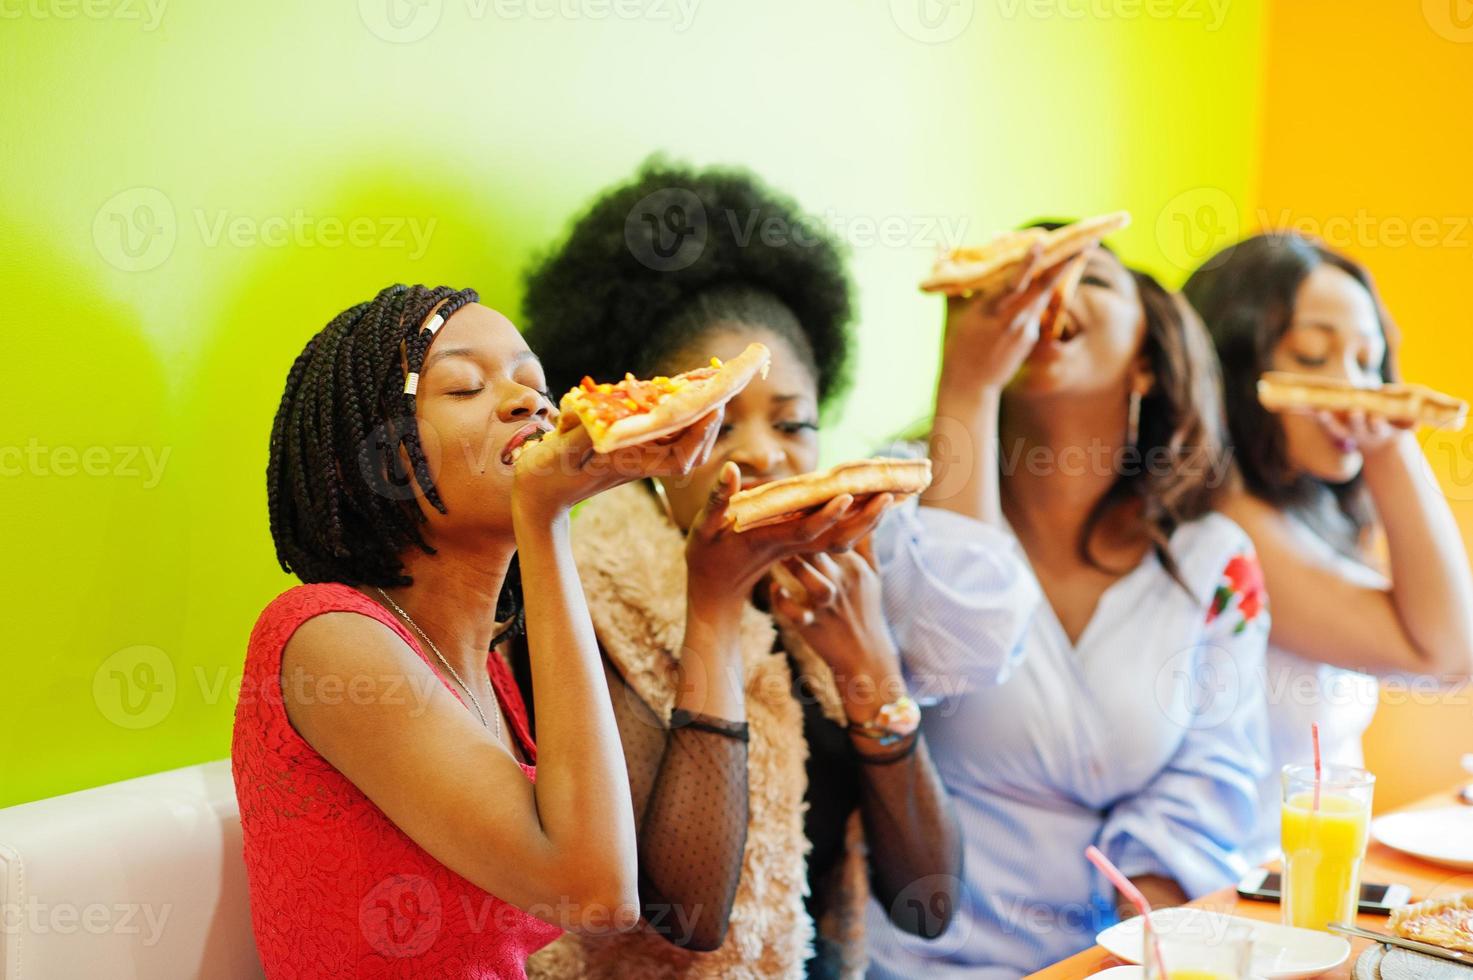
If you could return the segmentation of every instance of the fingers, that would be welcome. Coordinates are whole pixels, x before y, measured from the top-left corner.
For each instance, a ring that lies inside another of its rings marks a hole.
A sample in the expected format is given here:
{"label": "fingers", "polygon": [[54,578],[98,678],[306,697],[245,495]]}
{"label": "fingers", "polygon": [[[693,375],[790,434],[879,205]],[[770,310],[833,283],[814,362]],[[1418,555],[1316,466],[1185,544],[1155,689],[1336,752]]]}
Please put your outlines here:
{"label": "fingers", "polygon": [[1334,413],[1324,410],[1320,410],[1315,413],[1316,419],[1324,430],[1334,439],[1344,441],[1352,438],[1350,431],[1345,421]]}
{"label": "fingers", "polygon": [[769,583],[769,599],[771,610],[778,618],[802,626],[812,625],[814,618],[814,613],[797,599],[774,579]]}
{"label": "fingers", "polygon": [[848,494],[839,494],[812,514],[798,521],[794,536],[798,542],[808,543],[817,539],[848,513],[854,502],[853,496]]}
{"label": "fingers", "polygon": [[1040,270],[1043,259],[1043,246],[1041,242],[1035,242],[1029,252],[1024,264],[1007,294],[1015,297],[1026,292],[1034,277]]}
{"label": "fingers", "polygon": [[769,572],[773,582],[783,590],[795,601],[801,605],[807,605],[807,595],[801,583],[783,562],[777,562],[770,567]]}
{"label": "fingers", "polygon": [[706,461],[718,435],[724,411],[719,406],[680,432],[665,437],[614,450],[608,456],[613,469],[627,480],[653,476],[682,478]]}
{"label": "fingers", "polygon": [[1017,343],[1031,345],[1037,341],[1042,315],[1048,304],[1056,287],[1068,271],[1069,262],[1063,262],[1055,265],[1027,284],[1026,288],[1005,297],[994,310],[994,315],[1002,322],[1003,328]]}
{"label": "fingers", "polygon": [[893,495],[886,493],[872,495],[862,507],[853,509],[823,540],[824,551],[843,552],[848,550],[871,532],[893,500]]}
{"label": "fingers", "polygon": [[805,558],[795,557],[785,560],[782,565],[798,582],[807,596],[809,609],[815,609],[831,606],[838,595],[837,582],[841,573],[833,560],[822,553]]}
{"label": "fingers", "polygon": [[515,470],[519,476],[545,477],[553,475],[561,468],[570,467],[574,470],[581,469],[594,454],[591,436],[585,426],[579,425],[567,431],[553,431],[537,441],[526,444],[515,463]]}
{"label": "fingers", "polygon": [[1057,264],[1045,272],[1036,282],[1036,291],[1030,288],[1028,301],[1021,312],[1034,319],[1043,312],[1057,287],[1070,272],[1070,262],[1066,261]]}
{"label": "fingers", "polygon": [[720,470],[706,502],[694,525],[697,533],[707,537],[713,536],[718,533],[725,527],[727,520],[727,508],[731,498],[740,488],[740,470],[734,462],[726,461]]}
{"label": "fingers", "polygon": [[854,549],[855,553],[865,560],[873,571],[878,571],[878,565],[873,546],[873,534],[867,534],[857,542]]}
{"label": "fingers", "polygon": [[826,549],[824,545],[815,546],[814,542],[822,536],[848,513],[854,498],[847,494],[841,494],[810,514],[747,530],[743,534],[750,542],[768,547],[775,561],[787,555],[807,553]]}
{"label": "fingers", "polygon": [[688,475],[691,470],[705,462],[716,440],[724,414],[724,407],[718,406],[688,428],[674,444],[671,454],[679,476]]}

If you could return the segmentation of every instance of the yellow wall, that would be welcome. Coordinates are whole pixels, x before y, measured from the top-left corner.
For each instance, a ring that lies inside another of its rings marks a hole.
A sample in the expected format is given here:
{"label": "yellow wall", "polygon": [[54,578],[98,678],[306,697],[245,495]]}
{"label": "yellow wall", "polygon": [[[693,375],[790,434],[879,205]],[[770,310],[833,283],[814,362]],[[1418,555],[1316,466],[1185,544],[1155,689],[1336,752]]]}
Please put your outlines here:
{"label": "yellow wall", "polygon": [[0,5],[0,298],[7,357],[0,389],[0,510],[8,523],[0,576],[9,648],[0,695],[0,806],[225,755],[246,634],[263,603],[290,582],[275,567],[266,526],[263,477],[270,420],[291,358],[330,316],[393,281],[476,285],[490,304],[516,311],[519,271],[592,193],[657,148],[700,162],[747,162],[846,233],[861,292],[861,355],[852,396],[825,436],[827,457],[860,453],[925,412],[937,349],[938,306],[913,288],[948,226],[974,238],[1032,216],[1133,208],[1139,224],[1121,238],[1128,252],[1178,277],[1191,258],[1159,231],[1201,196],[1245,208],[1256,165],[1257,89],[1221,81],[1259,76],[1260,1],[1114,4],[1114,16],[1084,21],[1078,0],[966,0],[927,8],[952,20],[919,20],[917,0],[360,0],[175,3],[170,0],[29,0]]}
{"label": "yellow wall", "polygon": [[[1404,376],[1473,400],[1473,343],[1468,288],[1473,279],[1473,131],[1467,99],[1473,92],[1473,14],[1464,0],[1293,0],[1271,5],[1265,16],[1264,108],[1257,199],[1250,227],[1301,227],[1363,261],[1372,270],[1404,335],[1401,360]],[[1473,748],[1473,690],[1465,686],[1437,700],[1407,688],[1388,692],[1366,742],[1368,766],[1379,774],[1378,804],[1382,808],[1445,788],[1459,776],[1459,755]],[[1427,451],[1468,543],[1473,546],[1473,433],[1428,439]]]}

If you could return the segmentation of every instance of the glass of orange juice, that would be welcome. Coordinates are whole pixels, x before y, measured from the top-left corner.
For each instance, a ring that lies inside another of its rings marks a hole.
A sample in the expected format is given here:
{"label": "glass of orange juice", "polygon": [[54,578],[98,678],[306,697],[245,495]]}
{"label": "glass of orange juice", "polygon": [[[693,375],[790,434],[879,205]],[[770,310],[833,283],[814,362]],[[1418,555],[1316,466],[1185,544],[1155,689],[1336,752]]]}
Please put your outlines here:
{"label": "glass of orange juice", "polygon": [[1147,980],[1241,980],[1250,976],[1252,945],[1250,929],[1242,926],[1230,926],[1217,935],[1192,933],[1158,934],[1162,964],[1148,946],[1142,959]]}
{"label": "glass of orange juice", "polygon": [[1315,805],[1315,774],[1313,765],[1286,765],[1281,772],[1281,842],[1283,857],[1282,922],[1287,925],[1324,931],[1331,922],[1355,923],[1361,867],[1367,844],[1375,775],[1356,767],[1325,765],[1319,784],[1318,809]]}

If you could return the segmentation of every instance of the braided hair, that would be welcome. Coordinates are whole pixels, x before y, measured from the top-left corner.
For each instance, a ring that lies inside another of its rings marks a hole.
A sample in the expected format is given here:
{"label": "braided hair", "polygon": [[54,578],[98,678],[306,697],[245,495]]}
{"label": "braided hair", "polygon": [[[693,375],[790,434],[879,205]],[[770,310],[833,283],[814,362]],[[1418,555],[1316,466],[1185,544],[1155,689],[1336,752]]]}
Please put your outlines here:
{"label": "braided hair", "polygon": [[[270,529],[280,566],[306,583],[330,582],[387,587],[410,585],[400,554],[410,545],[435,554],[420,530],[427,520],[414,495],[416,485],[436,511],[447,512],[430,470],[416,419],[416,394],[406,390],[406,376],[420,372],[434,335],[424,327],[435,313],[444,318],[479,299],[476,291],[437,287],[395,285],[338,315],[311,339],[291,367],[271,432],[267,480]],[[520,575],[513,559],[498,605],[497,618],[521,622]]]}

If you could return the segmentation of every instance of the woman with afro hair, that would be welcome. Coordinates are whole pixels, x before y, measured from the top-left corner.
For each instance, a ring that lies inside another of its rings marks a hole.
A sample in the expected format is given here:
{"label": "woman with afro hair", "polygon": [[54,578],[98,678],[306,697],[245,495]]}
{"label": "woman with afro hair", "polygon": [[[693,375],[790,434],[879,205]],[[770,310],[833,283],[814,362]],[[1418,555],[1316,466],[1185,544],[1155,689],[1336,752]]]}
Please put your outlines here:
{"label": "woman with afro hair", "polygon": [[[637,831],[643,922],[638,930],[611,937],[565,937],[528,963],[532,976],[826,977],[863,975],[863,914],[870,893],[900,930],[930,938],[945,930],[954,906],[962,856],[952,810],[922,737],[912,730],[873,737],[883,707],[909,704],[898,648],[909,639],[906,624],[926,620],[942,634],[961,605],[971,616],[954,641],[979,662],[1002,663],[1022,630],[1029,606],[1018,565],[1007,551],[977,550],[955,591],[916,558],[896,560],[882,585],[868,537],[892,500],[841,496],[805,519],[734,534],[725,527],[726,504],[735,491],[817,468],[820,412],[842,387],[850,346],[851,292],[839,248],[787,199],[740,169],[693,170],[656,160],[598,198],[530,274],[524,308],[528,340],[544,353],[550,380],[560,390],[587,376],[671,374],[762,342],[772,350],[772,369],[729,403],[711,456],[687,477],[643,481],[589,502],[574,519],[574,553],[588,596],[627,759]],[[886,512],[884,523],[918,527],[913,501]],[[975,625],[984,606],[990,626]]]}

